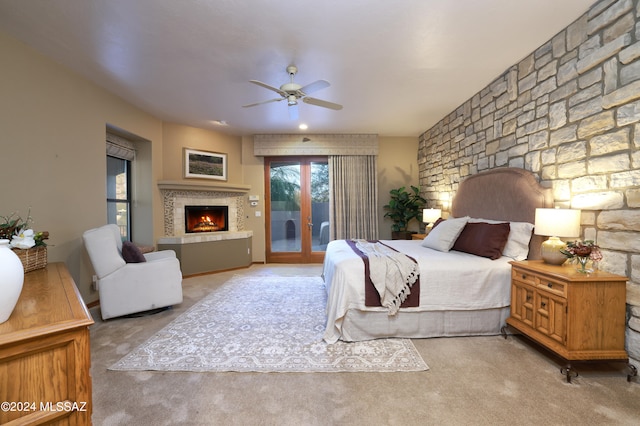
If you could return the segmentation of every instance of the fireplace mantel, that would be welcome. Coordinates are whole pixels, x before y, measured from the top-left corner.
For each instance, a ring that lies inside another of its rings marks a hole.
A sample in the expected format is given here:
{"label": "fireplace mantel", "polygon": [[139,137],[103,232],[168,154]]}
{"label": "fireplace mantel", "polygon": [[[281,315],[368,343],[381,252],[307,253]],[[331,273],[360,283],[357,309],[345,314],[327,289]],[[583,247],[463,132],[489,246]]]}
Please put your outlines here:
{"label": "fireplace mantel", "polygon": [[206,182],[196,181],[198,182],[180,181],[165,180],[161,181],[158,181],[158,188],[162,190],[193,191],[209,191],[218,192],[241,193],[246,193],[251,189],[251,185],[235,184],[231,184],[223,182]]}
{"label": "fireplace mantel", "polygon": [[213,205],[228,206],[228,231],[244,231],[244,207],[246,195],[250,189],[251,185],[231,184],[225,182],[177,181],[164,180],[157,183],[162,195],[164,208],[164,218],[165,236],[180,236],[184,234],[185,206],[189,205],[196,206]]}
{"label": "fireplace mantel", "polygon": [[[173,249],[180,262],[183,276],[239,267],[245,267],[251,265],[252,232],[244,229],[246,216],[244,211],[246,194],[251,190],[251,185],[233,184],[222,182],[194,181],[178,181],[164,180],[157,183],[163,199],[165,236],[158,241],[158,249]],[[228,231],[207,232],[185,235],[185,206],[208,206],[228,206]]]}

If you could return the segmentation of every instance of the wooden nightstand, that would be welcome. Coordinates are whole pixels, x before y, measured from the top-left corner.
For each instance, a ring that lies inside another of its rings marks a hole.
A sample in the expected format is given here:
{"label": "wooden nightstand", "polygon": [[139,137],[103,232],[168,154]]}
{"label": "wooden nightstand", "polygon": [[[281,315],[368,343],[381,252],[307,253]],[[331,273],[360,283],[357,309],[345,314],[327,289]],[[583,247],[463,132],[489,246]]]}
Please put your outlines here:
{"label": "wooden nightstand", "polygon": [[[571,361],[615,361],[628,362],[628,356],[625,350],[626,294],[626,277],[598,271],[589,274],[579,273],[574,266],[558,266],[546,264],[542,261],[513,261],[512,265],[511,298],[511,314],[507,320],[507,324],[560,357],[568,363],[562,371],[570,383],[572,371]],[[627,364],[630,370],[627,380],[638,374],[634,365]],[[503,330],[505,338],[507,330]]]}
{"label": "wooden nightstand", "polygon": [[423,240],[426,236],[428,234],[423,234],[415,233],[417,234],[412,234],[412,240]]}

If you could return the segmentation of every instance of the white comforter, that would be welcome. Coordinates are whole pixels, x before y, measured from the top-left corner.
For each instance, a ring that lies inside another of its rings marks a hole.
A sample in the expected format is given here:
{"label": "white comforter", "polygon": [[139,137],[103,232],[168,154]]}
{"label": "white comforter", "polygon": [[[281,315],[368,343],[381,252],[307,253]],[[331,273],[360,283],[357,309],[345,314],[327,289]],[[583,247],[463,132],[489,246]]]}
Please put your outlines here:
{"label": "white comforter", "polygon": [[[420,307],[402,308],[399,312],[405,311],[464,310],[474,310],[506,307],[510,305],[510,258],[506,257],[494,260],[454,251],[446,253],[422,247],[420,240],[389,240],[384,243],[416,259],[420,268]],[[327,310],[327,321],[324,339],[331,344],[340,338],[342,320],[348,310],[354,309],[365,311],[387,311],[382,307],[368,307],[364,305],[365,296],[364,283],[364,264],[362,260],[343,239],[329,242],[324,260],[323,275],[328,295]]]}

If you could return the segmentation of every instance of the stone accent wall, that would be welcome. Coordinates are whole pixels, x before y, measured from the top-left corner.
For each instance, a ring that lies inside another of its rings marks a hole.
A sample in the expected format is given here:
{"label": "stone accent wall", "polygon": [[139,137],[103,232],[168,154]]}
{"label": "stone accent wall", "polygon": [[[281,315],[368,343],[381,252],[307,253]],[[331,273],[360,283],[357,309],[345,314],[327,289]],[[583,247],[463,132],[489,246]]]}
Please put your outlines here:
{"label": "stone accent wall", "polygon": [[557,206],[582,209],[582,238],[596,240],[603,250],[602,269],[630,277],[627,287],[628,321],[626,346],[634,364],[640,365],[640,9],[639,0],[602,0],[592,6],[588,12],[503,74],[420,136],[418,158],[421,189],[430,206],[448,209],[450,199],[461,179],[478,172],[499,167],[519,167],[535,172],[543,184],[553,188]]}

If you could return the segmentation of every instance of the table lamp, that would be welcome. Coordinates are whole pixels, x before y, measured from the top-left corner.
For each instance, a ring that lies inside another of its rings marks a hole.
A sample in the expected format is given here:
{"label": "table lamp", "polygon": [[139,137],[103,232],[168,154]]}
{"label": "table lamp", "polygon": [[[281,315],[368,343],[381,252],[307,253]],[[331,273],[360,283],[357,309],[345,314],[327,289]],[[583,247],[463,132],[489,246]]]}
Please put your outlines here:
{"label": "table lamp", "polygon": [[442,213],[440,209],[428,208],[430,209],[423,209],[423,213],[422,218],[423,222],[427,224],[427,228],[428,228],[432,227],[435,222],[440,218]]}
{"label": "table lamp", "polygon": [[560,265],[564,263],[568,258],[559,251],[566,248],[566,243],[562,241],[559,237],[578,237],[580,234],[580,225],[581,211],[576,209],[542,208],[537,208],[535,212],[535,227],[534,232],[536,235],[549,236],[550,238],[542,243],[541,248],[541,254],[544,261],[549,264]]}

